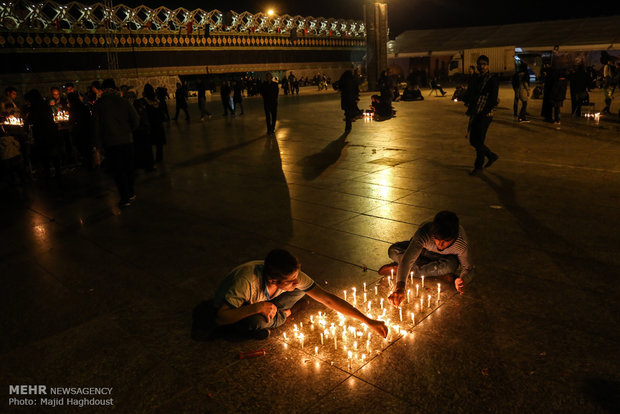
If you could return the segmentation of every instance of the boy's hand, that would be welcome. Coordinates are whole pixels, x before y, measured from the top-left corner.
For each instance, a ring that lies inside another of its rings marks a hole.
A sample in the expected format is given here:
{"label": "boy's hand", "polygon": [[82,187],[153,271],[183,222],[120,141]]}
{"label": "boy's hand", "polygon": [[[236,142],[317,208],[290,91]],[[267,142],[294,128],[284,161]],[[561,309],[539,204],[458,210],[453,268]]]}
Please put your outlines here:
{"label": "boy's hand", "polygon": [[257,310],[256,314],[261,314],[266,318],[267,322],[270,322],[271,320],[275,315],[277,311],[277,308],[273,303],[269,302],[258,302],[257,304],[256,302]]}
{"label": "boy's hand", "polygon": [[383,321],[375,320],[370,320],[368,323],[369,327],[372,329],[384,339],[387,335],[388,331],[387,327]]}
{"label": "boy's hand", "polygon": [[456,278],[454,282],[455,283],[455,287],[459,294],[463,294],[464,292],[464,284],[463,279],[459,277],[460,278]]}

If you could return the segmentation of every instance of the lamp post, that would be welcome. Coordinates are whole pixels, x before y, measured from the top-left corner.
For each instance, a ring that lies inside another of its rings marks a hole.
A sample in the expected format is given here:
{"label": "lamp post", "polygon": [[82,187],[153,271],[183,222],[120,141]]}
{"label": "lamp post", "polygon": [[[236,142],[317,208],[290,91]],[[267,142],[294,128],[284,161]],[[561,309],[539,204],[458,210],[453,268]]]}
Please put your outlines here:
{"label": "lamp post", "polygon": [[366,57],[368,88],[371,92],[377,90],[379,77],[382,71],[387,69],[387,50],[388,32],[387,9],[387,4],[378,0],[368,0],[364,5],[364,17],[366,32],[366,46],[367,50]]}

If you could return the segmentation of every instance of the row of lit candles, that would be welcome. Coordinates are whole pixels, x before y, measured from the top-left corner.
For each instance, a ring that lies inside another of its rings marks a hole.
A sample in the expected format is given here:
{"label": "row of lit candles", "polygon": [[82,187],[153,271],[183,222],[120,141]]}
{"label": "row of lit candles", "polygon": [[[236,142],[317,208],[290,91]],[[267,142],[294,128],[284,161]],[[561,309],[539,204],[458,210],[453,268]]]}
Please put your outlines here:
{"label": "row of lit candles", "polygon": [[70,117],[69,116],[69,112],[67,111],[59,111],[54,114],[54,122],[58,123],[61,122],[65,122],[69,121]]}
{"label": "row of lit candles", "polygon": [[16,117],[12,115],[6,117],[3,124],[6,125],[19,126],[23,126],[24,124],[23,119],[21,118]]}
{"label": "row of lit candles", "polygon": [[[5,125],[20,126],[24,125],[23,119],[12,115],[7,117],[6,117],[3,123]],[[69,122],[70,118],[68,111],[59,111],[54,114],[54,122],[58,123],[61,122]]]}
{"label": "row of lit candles", "polygon": [[[362,323],[360,329],[347,325],[345,316],[338,312],[338,324],[330,322],[328,327],[327,313],[320,312],[316,315],[310,315],[310,331],[319,330],[320,346],[317,344],[314,348],[314,354],[318,357],[320,347],[325,346],[328,341],[333,342],[333,350],[339,352],[339,336],[342,343],[340,350],[345,351],[348,358],[349,370],[353,360],[365,361],[366,355],[374,353],[371,344],[372,335],[366,324]],[[397,335],[407,335],[407,331],[397,324],[392,324],[391,318],[384,319],[387,315],[387,311],[384,298],[379,298],[378,302],[382,311],[375,315],[371,314],[373,299],[368,300],[368,289],[367,284],[363,282],[363,298],[366,305],[366,315],[370,318],[384,321],[389,328],[388,335],[384,340],[389,342],[393,337],[393,332]],[[303,333],[304,328],[303,321],[298,324],[294,324],[293,337],[289,338],[286,332],[282,333],[286,345],[292,341],[298,341],[302,350],[307,343],[308,337]],[[419,312],[423,314],[425,298],[420,295],[420,284],[416,284],[416,297],[420,297],[419,306]],[[361,348],[358,343],[367,334],[365,353],[358,359],[358,352]],[[352,287],[351,290],[354,307],[357,305],[357,287]],[[411,299],[412,289],[407,289],[407,300],[403,304],[414,304]],[[394,278],[393,272],[386,279],[391,290],[394,286],[393,282]],[[401,304],[398,308],[398,320],[403,323],[403,308]],[[437,305],[439,305],[441,293],[441,284],[437,283]],[[432,295],[428,294],[426,298],[426,307],[431,308]],[[415,326],[415,312],[410,310],[411,326]],[[374,287],[375,296],[379,296],[378,283]],[[424,276],[421,276],[421,286],[425,286]],[[347,300],[347,290],[343,290],[344,299]],[[412,287],[414,279],[412,272],[410,279]],[[349,343],[349,338],[353,343]]]}
{"label": "row of lit candles", "polygon": [[[389,286],[392,287],[393,285],[394,274],[394,270],[392,268],[391,271],[391,275],[387,278]],[[425,276],[421,274],[421,282],[423,288],[425,285]],[[375,295],[378,295],[378,286],[377,283],[374,287]],[[414,278],[413,272],[411,272],[410,275],[411,284],[413,284]],[[363,286],[363,292],[367,292],[367,285],[364,281]],[[352,290],[354,295],[355,295],[357,290],[354,286],[351,290]],[[347,294],[345,289],[344,293],[345,299],[346,301],[346,296]]]}

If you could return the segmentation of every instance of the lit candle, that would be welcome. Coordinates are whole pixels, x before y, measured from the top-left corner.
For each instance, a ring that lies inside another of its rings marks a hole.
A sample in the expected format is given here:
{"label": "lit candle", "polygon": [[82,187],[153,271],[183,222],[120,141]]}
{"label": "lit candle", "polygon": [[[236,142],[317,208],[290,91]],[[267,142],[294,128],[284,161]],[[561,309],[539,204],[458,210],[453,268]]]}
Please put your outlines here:
{"label": "lit candle", "polygon": [[370,352],[370,340],[367,340],[366,343],[366,351],[369,352]]}
{"label": "lit candle", "polygon": [[318,355],[318,346],[315,346],[315,355]]}
{"label": "lit candle", "polygon": [[364,302],[367,302],[367,294],[368,293],[364,292],[364,297],[363,295],[364,299]]}
{"label": "lit candle", "polygon": [[380,303],[381,309],[384,309],[384,304],[383,306],[384,300],[382,297],[380,300]]}
{"label": "lit candle", "polygon": [[422,311],[423,307],[423,297],[420,297],[420,311]]}
{"label": "lit candle", "polygon": [[441,286],[439,282],[437,286],[437,289],[438,301],[440,296],[441,290]]}
{"label": "lit candle", "polygon": [[313,316],[312,314],[310,317],[310,322],[313,324],[314,323]]}
{"label": "lit candle", "polygon": [[294,329],[293,329],[295,332],[299,330],[296,323],[295,325],[294,323]]}
{"label": "lit candle", "polygon": [[354,350],[357,350],[358,344],[356,340],[354,343]]}
{"label": "lit candle", "polygon": [[304,346],[304,335],[302,334],[300,334],[299,338],[300,340],[302,350]]}
{"label": "lit candle", "polygon": [[366,283],[364,281],[363,286],[364,292],[368,291],[367,290],[366,287]]}
{"label": "lit candle", "polygon": [[416,284],[416,297],[420,296],[419,295],[419,284]]}
{"label": "lit candle", "polygon": [[413,284],[413,278],[414,274],[413,276],[413,271],[410,272],[411,283]]}
{"label": "lit candle", "polygon": [[283,334],[283,336],[285,341],[288,339],[285,331]]}
{"label": "lit candle", "polygon": [[321,345],[325,344],[324,343],[324,335],[322,332],[320,335],[321,341]]}
{"label": "lit candle", "polygon": [[350,351],[348,351],[348,367],[350,371],[352,368],[352,352]]}
{"label": "lit candle", "polygon": [[300,330],[303,329],[303,322],[300,322]]}
{"label": "lit candle", "polygon": [[368,301],[367,306],[369,312],[371,311],[371,307],[372,301]]}
{"label": "lit candle", "polygon": [[347,291],[346,290],[342,291],[344,292],[344,299],[346,302],[347,298]]}
{"label": "lit candle", "polygon": [[[391,278],[393,278],[394,274],[394,270],[392,267],[391,272]],[[387,280],[390,281],[390,279]]]}
{"label": "lit candle", "polygon": [[371,336],[371,332],[368,332],[368,342],[370,340]]}
{"label": "lit candle", "polygon": [[423,288],[425,286],[424,282],[425,276],[422,275],[421,278],[421,282]]}
{"label": "lit candle", "polygon": [[353,299],[355,303],[356,301],[356,288],[354,287],[352,288],[353,292]]}
{"label": "lit candle", "polygon": [[409,313],[411,313],[411,316],[412,324],[415,325],[415,316],[413,311]]}
{"label": "lit candle", "polygon": [[402,316],[402,308],[399,308],[399,313],[400,321],[402,322],[403,317]]}
{"label": "lit candle", "polygon": [[365,354],[362,354],[361,358],[364,363],[366,356]]}
{"label": "lit candle", "polygon": [[374,288],[375,292],[375,295],[378,295],[378,287],[376,284]]}
{"label": "lit candle", "polygon": [[429,293],[428,296],[427,307],[430,307],[431,305],[431,296]]}
{"label": "lit candle", "polygon": [[411,303],[410,302],[411,289],[408,289],[407,292],[407,303]]}

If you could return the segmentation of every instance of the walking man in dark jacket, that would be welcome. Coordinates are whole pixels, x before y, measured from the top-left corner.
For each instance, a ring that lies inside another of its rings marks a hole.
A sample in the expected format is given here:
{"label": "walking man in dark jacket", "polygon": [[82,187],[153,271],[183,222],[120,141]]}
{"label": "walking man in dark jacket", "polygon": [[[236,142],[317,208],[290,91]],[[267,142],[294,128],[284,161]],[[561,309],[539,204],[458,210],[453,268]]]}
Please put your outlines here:
{"label": "walking man in dark jacket", "polygon": [[128,207],[135,198],[133,159],[133,132],[139,125],[140,119],[136,111],[129,101],[121,97],[117,90],[113,79],[105,79],[102,84],[103,92],[100,99],[96,100],[93,110],[93,122],[96,147],[105,149],[105,153],[111,168],[120,197],[119,207]]}
{"label": "walking man in dark jacket", "polygon": [[338,82],[341,95],[341,107],[344,111],[345,121],[345,132],[350,132],[352,128],[352,123],[356,118],[360,112],[357,106],[357,103],[359,95],[359,89],[353,73],[351,70],[346,70],[341,76]]}
{"label": "walking man in dark jacket", "polygon": [[180,110],[184,111],[186,115],[186,120],[189,121],[190,117],[188,112],[187,97],[188,94],[186,89],[183,84],[177,82],[177,88],[175,93],[176,109],[174,119],[174,121],[177,121]]}
{"label": "walking man in dark jacket", "polygon": [[[483,167],[489,167],[498,159],[498,155],[492,152],[485,144],[486,134],[489,126],[492,122],[494,111],[498,104],[499,81],[497,77],[489,72],[489,59],[485,54],[478,57],[477,63],[478,75],[473,78],[471,86],[468,90],[465,101],[468,107],[467,114],[470,118],[468,128],[470,143],[476,150],[476,157],[474,165],[474,169],[470,171],[470,175],[475,175],[482,171]],[[489,160],[484,164],[485,157]]]}
{"label": "walking man in dark jacket", "polygon": [[265,80],[261,86],[261,90],[260,92],[263,99],[267,128],[267,134],[275,134],[275,128],[277,116],[277,111],[279,88],[277,83],[273,81],[273,77],[271,73],[266,73]]}

